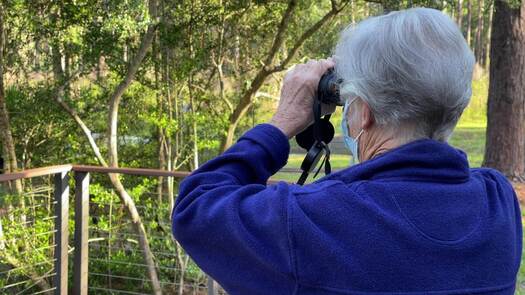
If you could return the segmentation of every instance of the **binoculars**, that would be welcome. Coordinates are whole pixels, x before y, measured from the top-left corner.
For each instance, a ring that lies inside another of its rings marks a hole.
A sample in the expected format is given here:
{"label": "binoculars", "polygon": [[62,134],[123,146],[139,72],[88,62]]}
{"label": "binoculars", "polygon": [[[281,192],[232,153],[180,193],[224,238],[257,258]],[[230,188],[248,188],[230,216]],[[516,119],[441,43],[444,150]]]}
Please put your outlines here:
{"label": "binoculars", "polygon": [[330,68],[324,73],[319,82],[318,87],[317,98],[321,103],[330,104],[334,104],[338,106],[344,106],[344,102],[340,96],[340,85],[343,79],[338,78],[333,68]]}
{"label": "binoculars", "polygon": [[306,181],[308,174],[314,170],[320,160],[324,157],[322,162],[314,176],[315,179],[324,163],[325,169],[325,175],[331,174],[330,155],[330,150],[328,146],[334,136],[335,131],[333,126],[329,120],[332,115],[329,114],[322,117],[321,108],[322,104],[334,104],[338,106],[344,106],[344,102],[340,96],[340,85],[342,81],[336,74],[333,67],[324,73],[319,82],[317,93],[313,103],[314,123],[296,136],[296,141],[298,145],[308,151],[301,165],[302,173],[297,183],[301,185]]}

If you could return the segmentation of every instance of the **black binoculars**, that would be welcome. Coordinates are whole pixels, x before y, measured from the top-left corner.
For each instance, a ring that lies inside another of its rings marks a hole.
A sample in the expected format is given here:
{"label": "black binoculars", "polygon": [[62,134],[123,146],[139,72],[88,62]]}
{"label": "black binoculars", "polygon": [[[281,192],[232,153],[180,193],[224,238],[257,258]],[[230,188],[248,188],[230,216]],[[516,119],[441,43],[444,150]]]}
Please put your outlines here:
{"label": "black binoculars", "polygon": [[331,68],[321,76],[318,86],[317,93],[313,103],[314,123],[296,136],[296,141],[298,145],[308,151],[301,165],[302,174],[297,183],[303,185],[309,173],[313,171],[322,157],[324,156],[323,161],[314,176],[315,179],[324,163],[325,169],[325,175],[331,174],[330,155],[330,150],[328,146],[334,136],[335,131],[333,126],[329,120],[332,115],[329,114],[322,117],[321,108],[323,104],[343,106],[344,102],[340,96],[340,85],[342,81],[336,74],[333,68]]}
{"label": "black binoculars", "polygon": [[344,102],[340,96],[340,85],[343,79],[338,78],[333,68],[329,68],[323,75],[320,80],[318,85],[317,98],[321,103],[330,104],[334,104],[338,106],[344,106]]}

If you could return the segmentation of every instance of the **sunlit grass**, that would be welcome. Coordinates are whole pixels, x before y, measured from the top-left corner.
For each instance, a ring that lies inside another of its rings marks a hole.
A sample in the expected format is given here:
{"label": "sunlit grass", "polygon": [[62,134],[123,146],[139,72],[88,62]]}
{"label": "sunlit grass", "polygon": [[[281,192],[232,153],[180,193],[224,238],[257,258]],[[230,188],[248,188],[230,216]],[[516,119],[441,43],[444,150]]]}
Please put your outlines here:
{"label": "sunlit grass", "polygon": [[485,74],[478,80],[474,80],[472,84],[472,96],[470,102],[468,106],[464,111],[459,123],[458,122],[458,127],[474,127],[485,128],[486,126],[487,107],[488,91],[489,77]]}
{"label": "sunlit grass", "polygon": [[[516,285],[516,290],[515,294],[521,295],[525,295],[525,253],[522,252],[521,261],[521,266],[519,270]],[[524,219],[524,215],[525,213],[522,207],[522,220]],[[525,244],[525,238],[522,243]]]}
{"label": "sunlit grass", "polygon": [[[485,128],[477,126],[478,127],[457,127],[450,140],[451,145],[462,150],[467,153],[469,161],[471,167],[479,167],[483,161],[485,138]],[[351,157],[349,154],[333,154],[331,157],[332,170],[337,170],[345,168],[350,165]],[[305,155],[303,154],[290,154],[288,162],[284,168],[286,170],[295,169],[299,171],[300,167]],[[299,173],[279,172],[271,178],[294,182],[298,179]]]}
{"label": "sunlit grass", "polygon": [[458,127],[453,134],[449,142],[453,146],[462,150],[467,153],[469,163],[471,167],[477,167],[481,166],[483,159],[484,154],[485,138],[485,128],[481,127]]}
{"label": "sunlit grass", "polygon": [[[351,156],[349,154],[345,155],[335,154],[331,156],[330,162],[333,170],[337,170],[345,168],[350,165]],[[305,155],[303,154],[290,154],[288,162],[283,169],[294,169],[300,172],[300,167]],[[296,183],[301,173],[286,172],[282,172],[282,171],[275,174],[271,179],[276,179]],[[322,168],[320,172],[316,179],[324,176],[324,171]],[[308,183],[314,180],[311,174],[307,182]]]}

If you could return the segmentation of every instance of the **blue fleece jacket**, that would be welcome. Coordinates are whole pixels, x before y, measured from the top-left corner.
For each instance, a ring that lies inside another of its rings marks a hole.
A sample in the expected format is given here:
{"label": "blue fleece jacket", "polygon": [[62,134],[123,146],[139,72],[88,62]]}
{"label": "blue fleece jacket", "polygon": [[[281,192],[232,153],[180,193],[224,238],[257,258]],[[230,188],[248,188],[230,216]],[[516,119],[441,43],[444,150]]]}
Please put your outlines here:
{"label": "blue fleece jacket", "polygon": [[304,186],[282,182],[266,186],[267,179],[286,164],[290,148],[287,138],[280,130],[270,124],[261,124],[248,131],[226,152],[203,165],[182,182],[173,213],[173,234],[196,263],[223,286],[229,294],[504,294],[513,294],[521,256],[522,234],[520,211],[514,190],[504,176],[492,169],[470,169],[465,153],[444,143],[432,140],[419,140],[402,146],[360,164],[344,169]]}

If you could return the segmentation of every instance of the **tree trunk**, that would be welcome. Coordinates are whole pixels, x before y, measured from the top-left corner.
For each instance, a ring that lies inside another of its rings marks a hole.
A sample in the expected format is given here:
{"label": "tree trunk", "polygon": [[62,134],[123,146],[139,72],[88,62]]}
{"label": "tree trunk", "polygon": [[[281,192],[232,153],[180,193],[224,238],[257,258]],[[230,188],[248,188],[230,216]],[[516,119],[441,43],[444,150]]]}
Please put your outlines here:
{"label": "tree trunk", "polygon": [[[166,138],[162,129],[159,126],[158,131],[158,144],[159,144],[158,148],[159,154],[158,158],[159,162],[159,169],[164,170],[166,169],[166,154],[165,150]],[[164,188],[164,177],[160,176],[159,178],[158,176],[157,193],[159,205],[162,204],[163,200]]]}
{"label": "tree trunk", "polygon": [[198,169],[199,165],[199,158],[198,143],[197,124],[195,108],[193,93],[192,88],[192,78],[190,73],[189,91],[190,95],[190,110],[192,118],[192,125],[191,129],[192,135],[192,139],[193,161],[193,165],[194,169]]}
{"label": "tree trunk", "polygon": [[[160,54],[160,48],[161,44],[160,41],[159,32],[157,31],[152,45],[153,47],[154,73],[155,80],[156,98],[158,109],[159,115],[158,119],[161,120],[164,115],[164,97],[163,97],[160,85],[161,85],[160,76],[160,63],[162,62]],[[165,150],[164,148],[166,140],[165,132],[163,126],[157,126],[158,138],[158,150],[159,152],[158,156],[159,166],[158,164],[159,169],[164,170],[166,169],[166,163]],[[163,203],[164,177],[158,176],[157,193],[159,205]]]}
{"label": "tree trunk", "polygon": [[387,14],[393,11],[396,11],[400,9],[400,7],[401,1],[397,0],[382,0],[381,2],[383,9],[383,14]]}
{"label": "tree trunk", "polygon": [[249,108],[252,102],[252,98],[255,93],[263,84],[268,75],[263,69],[256,77],[253,81],[249,90],[245,92],[241,100],[232,114],[231,114],[229,119],[230,123],[228,127],[226,135],[222,140],[220,148],[220,152],[224,152],[233,142],[237,126],[240,121],[244,116]]}
{"label": "tree trunk", "polygon": [[[4,20],[4,7],[0,2],[0,138],[2,142],[2,146],[3,154],[7,157],[5,165],[5,172],[13,172],[18,170],[18,166],[14,142],[11,132],[9,116],[6,103],[3,79],[4,63],[4,55],[3,57],[5,43]],[[9,264],[13,266],[13,268],[19,268],[23,266],[15,257],[11,256],[6,248],[3,230],[0,217],[0,253],[6,261]],[[38,285],[41,290],[49,290],[50,286],[47,281],[34,272],[31,266],[24,273],[32,280],[34,284]],[[20,195],[21,203],[21,219],[22,224],[26,224],[25,211],[25,203],[23,193],[21,180],[17,180],[15,183],[15,192]],[[46,291],[45,294],[49,294],[52,292]]]}
{"label": "tree trunk", "polygon": [[480,0],[478,3],[478,16],[476,34],[475,54],[476,62],[481,63],[482,54],[483,46],[484,40],[483,42],[484,21],[484,0]]}
{"label": "tree trunk", "polygon": [[[118,167],[118,145],[117,138],[118,116],[119,106],[122,96],[133,80],[138,69],[153,41],[156,29],[157,13],[157,0],[149,0],[149,11],[151,19],[153,23],[149,25],[145,34],[142,39],[140,46],[136,54],[130,61],[125,77],[116,88],[109,101],[109,116],[108,120],[109,138],[108,146],[109,154],[109,165],[112,167]],[[143,251],[148,273],[153,289],[153,293],[157,295],[162,293],[160,282],[158,277],[153,254],[150,249],[147,234],[133,200],[124,188],[117,174],[109,174],[110,179],[126,209],[132,220],[132,224],[139,237],[139,244]]]}
{"label": "tree trunk", "polygon": [[[125,207],[132,222],[133,227],[139,237],[139,245],[144,254],[144,258],[148,269],[148,273],[154,289],[154,294],[161,294],[160,284],[158,278],[152,252],[151,251],[147,237],[147,234],[143,225],[135,204],[132,199],[124,188],[118,176],[114,174],[109,174],[110,180],[114,188]],[[109,166],[102,156],[98,147],[90,131],[87,126],[78,115],[75,110],[71,109],[63,100],[63,98],[57,97],[57,101],[68,113],[72,117],[82,130],[88,141],[97,159],[102,166],[107,167]]]}
{"label": "tree trunk", "polygon": [[[170,69],[170,52],[166,45],[161,46],[162,55],[161,57],[163,62],[162,64],[163,88],[165,92],[167,107],[168,122],[169,126],[173,126],[175,123],[173,119],[174,112],[177,119],[178,117],[178,109],[175,101],[175,108],[174,110],[172,95],[172,88],[171,79],[169,75]],[[172,171],[174,166],[173,151],[178,152],[178,148],[177,144],[179,131],[174,134],[169,134],[165,135],[165,140],[163,148],[166,161],[166,167],[168,171]],[[167,177],[167,190],[170,213],[170,221],[171,219],[171,215],[174,205],[174,181],[173,177]],[[164,23],[164,13],[161,13],[161,22]],[[175,136],[175,147],[173,147],[172,137]],[[164,11],[164,2],[161,2],[162,7],[162,11]]]}
{"label": "tree trunk", "polygon": [[96,68],[96,79],[99,80],[100,80],[106,76],[106,66],[105,59],[104,55],[100,55],[98,59],[98,60]]}
{"label": "tree trunk", "polygon": [[461,31],[463,32],[462,26],[463,14],[463,0],[458,0],[457,13],[456,18],[456,22]]}
{"label": "tree trunk", "polygon": [[472,0],[468,0],[467,9],[467,26],[466,35],[467,43],[470,47],[471,45],[471,39],[472,21]]}
{"label": "tree trunk", "polygon": [[[192,139],[193,163],[193,168],[194,170],[198,169],[199,165],[198,139],[197,131],[196,116],[194,101],[193,90],[193,71],[190,71],[187,82],[189,97],[189,103],[191,119],[191,128],[189,128],[188,133],[191,134]],[[193,60],[195,59],[194,46],[193,30],[194,18],[193,14],[195,7],[193,2],[191,6],[192,8],[189,35],[189,51],[190,59]]]}
{"label": "tree trunk", "polygon": [[496,0],[495,5],[495,13],[492,26],[493,30],[490,53],[490,79],[488,109],[488,120],[485,156],[483,166],[491,167],[499,170],[513,180],[524,180],[525,170],[525,28],[525,0],[520,7],[511,7],[505,0]]}
{"label": "tree trunk", "polygon": [[482,65],[485,70],[487,67],[489,50],[490,52],[492,26],[494,9],[494,2],[492,1],[490,2],[489,11],[489,18],[487,23],[488,27],[486,31],[485,42],[484,42],[482,58]]}
{"label": "tree trunk", "polygon": [[356,5],[353,0],[352,2],[351,0],[350,5],[350,20],[352,25],[354,25],[356,21],[355,22],[356,10],[355,12],[356,8]]}
{"label": "tree trunk", "polygon": [[[18,166],[16,154],[14,141],[12,136],[9,115],[6,102],[5,95],[3,74],[4,68],[4,55],[3,57],[5,43],[4,20],[3,11],[3,7],[0,5],[0,137],[5,156],[7,156],[6,163],[6,173],[13,172],[18,170]],[[15,192],[18,194],[22,194],[22,184],[20,180],[16,180],[15,183]]]}
{"label": "tree trunk", "polygon": [[139,238],[139,245],[143,252],[145,263],[147,266],[148,275],[151,281],[153,289],[153,294],[158,295],[162,294],[161,286],[158,277],[153,254],[149,245],[147,234],[142,222],[140,215],[132,198],[127,192],[116,174],[109,174],[111,182],[120,198],[127,210],[132,222],[132,225]]}

